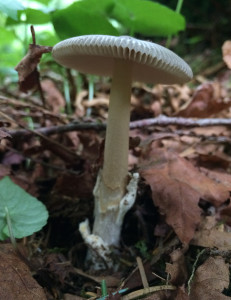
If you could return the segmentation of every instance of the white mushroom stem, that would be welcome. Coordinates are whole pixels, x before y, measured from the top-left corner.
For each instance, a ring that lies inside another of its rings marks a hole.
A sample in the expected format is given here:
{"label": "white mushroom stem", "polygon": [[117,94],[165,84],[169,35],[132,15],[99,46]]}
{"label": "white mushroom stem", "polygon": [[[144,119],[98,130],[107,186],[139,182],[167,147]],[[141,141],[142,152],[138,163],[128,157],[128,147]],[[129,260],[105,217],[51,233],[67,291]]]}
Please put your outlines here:
{"label": "white mushroom stem", "polygon": [[[95,211],[94,215],[95,217],[93,231],[93,235],[101,237],[105,244],[109,246],[118,246],[119,244],[120,236],[124,217],[128,210],[130,210],[133,205],[135,201],[139,176],[139,173],[134,173],[130,178],[129,183],[126,188],[126,194],[122,197],[121,197],[120,201],[116,207],[115,205],[111,206],[109,205],[106,211],[102,213],[100,204],[101,198],[98,197],[102,195],[100,192],[102,188],[103,182],[102,177],[100,172],[98,176],[96,185],[94,189],[95,203]],[[110,194],[108,197],[110,200]]]}
{"label": "white mushroom stem", "polygon": [[108,209],[108,207],[117,207],[126,192],[126,187],[128,183],[128,159],[129,137],[130,106],[131,92],[131,87],[132,63],[133,62],[119,59],[115,59],[115,63],[113,75],[110,99],[105,144],[104,157],[104,161],[102,173],[102,181],[100,201],[100,208],[102,213],[105,213]]}
{"label": "white mushroom stem", "polygon": [[[93,233],[101,237],[109,246],[114,245],[118,245],[120,237],[121,229],[124,216],[134,203],[135,199],[138,177],[131,178],[128,173],[128,161],[129,139],[130,106],[131,86],[132,62],[124,60],[116,59],[115,64],[112,83],[109,110],[108,122],[106,134],[104,158],[104,163],[102,171],[100,171],[94,191],[95,201],[95,219]],[[133,186],[132,190],[128,188],[130,180],[130,186]]]}
{"label": "white mushroom stem", "polygon": [[138,181],[139,177],[138,173],[133,174],[129,183],[127,187],[127,192],[120,202],[119,206],[114,209],[110,209],[105,213],[100,213],[99,204],[99,200],[97,194],[99,187],[101,183],[101,171],[98,177],[94,191],[95,199],[95,220],[93,233],[91,235],[88,219],[80,223],[79,228],[81,234],[86,244],[88,245],[89,249],[87,261],[90,260],[91,266],[94,270],[98,270],[113,267],[113,262],[111,256],[110,257],[111,252],[110,245],[118,245],[120,237],[123,220],[126,213],[133,205],[135,201]]}

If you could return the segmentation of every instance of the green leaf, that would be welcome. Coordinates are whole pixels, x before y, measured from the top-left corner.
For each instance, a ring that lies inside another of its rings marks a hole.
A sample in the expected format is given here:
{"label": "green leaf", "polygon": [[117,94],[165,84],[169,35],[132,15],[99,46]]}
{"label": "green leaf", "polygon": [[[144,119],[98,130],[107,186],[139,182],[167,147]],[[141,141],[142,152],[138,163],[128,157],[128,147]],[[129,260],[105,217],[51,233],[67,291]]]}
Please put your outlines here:
{"label": "green leaf", "polygon": [[47,5],[53,0],[35,0],[36,2],[46,5]]}
{"label": "green leaf", "polygon": [[114,8],[111,13],[111,17],[115,18],[118,21],[125,27],[127,28],[130,35],[137,33],[148,36],[166,36],[178,33],[181,30],[185,30],[185,22],[184,18],[181,14],[177,13],[165,6],[158,3],[153,2],[146,0],[117,0]]}
{"label": "green leaf", "polygon": [[[44,12],[40,10],[28,8],[24,10],[19,12],[18,15],[19,19],[18,20],[14,20],[10,18],[7,19],[6,26],[16,25],[24,23],[25,24],[31,24],[36,25],[49,23],[51,21],[50,18],[50,14]],[[23,13],[25,16],[25,20],[21,20],[21,18],[20,18]]]}
{"label": "green leaf", "polygon": [[13,41],[16,39],[16,36],[14,32],[14,31],[7,29],[3,27],[1,29],[0,27],[1,33],[1,40],[0,47],[3,47],[1,46],[9,44],[12,43],[13,45]]}
{"label": "green leaf", "polygon": [[80,0],[82,1],[78,2],[82,4],[80,5],[86,9],[91,9],[92,11],[105,12],[103,13],[108,12],[112,10],[117,0],[84,0]]}
{"label": "green leaf", "polygon": [[6,208],[8,210],[12,226],[13,234],[15,238],[21,238],[30,235],[39,230],[47,223],[48,213],[45,206],[39,201],[34,197],[33,197],[20,187],[11,181],[10,177],[4,177],[0,182],[0,240],[3,240],[9,237],[9,233],[6,220]]}
{"label": "green leaf", "polygon": [[5,14],[15,20],[17,20],[18,19],[17,12],[24,9],[23,5],[17,0],[7,0],[9,1],[4,0],[0,0],[0,11],[4,12]]}
{"label": "green leaf", "polygon": [[118,31],[114,28],[107,17],[107,11],[110,11],[114,4],[114,1],[110,0],[97,1],[95,0],[85,0],[76,2],[64,9],[58,10],[51,14],[54,27],[57,34],[61,39],[67,38],[80,35],[93,34],[101,34],[118,35]]}
{"label": "green leaf", "polygon": [[[59,42],[59,40],[57,36],[56,36],[54,32],[49,31],[45,31],[46,30],[39,32],[39,33],[36,37],[36,43],[40,45],[45,45],[49,46],[50,44],[50,46],[55,44]],[[43,59],[45,57],[44,55]]]}
{"label": "green leaf", "polygon": [[32,25],[39,24],[45,24],[50,22],[50,15],[40,10],[38,10],[29,8],[25,10],[24,11],[26,15],[26,19],[25,23],[30,24],[34,24]]}
{"label": "green leaf", "polygon": [[1,29],[0,27],[1,32],[0,37],[1,35],[0,52],[0,60],[1,62],[0,67],[0,71],[1,69],[6,67],[10,67],[13,69],[16,64],[21,60],[22,54],[22,44],[18,43],[16,35],[13,30],[6,29],[2,27]]}

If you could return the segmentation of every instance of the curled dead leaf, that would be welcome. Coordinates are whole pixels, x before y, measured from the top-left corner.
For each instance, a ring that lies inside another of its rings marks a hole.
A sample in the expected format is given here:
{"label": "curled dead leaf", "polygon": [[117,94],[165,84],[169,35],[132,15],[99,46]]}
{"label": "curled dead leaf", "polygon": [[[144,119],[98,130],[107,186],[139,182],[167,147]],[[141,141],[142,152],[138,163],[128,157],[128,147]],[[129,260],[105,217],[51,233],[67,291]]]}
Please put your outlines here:
{"label": "curled dead leaf", "polygon": [[176,114],[177,116],[188,117],[205,118],[217,113],[231,106],[231,101],[226,101],[225,97],[223,97],[223,90],[221,84],[217,82],[206,82],[198,87],[195,93],[190,101]]}
{"label": "curled dead leaf", "polygon": [[205,218],[204,218],[195,234],[193,239],[191,243],[194,245],[211,248],[217,247],[220,250],[231,250],[231,232],[228,232],[224,230],[224,226],[222,225],[218,226],[216,218],[215,216],[209,216]]}
{"label": "curled dead leaf", "polygon": [[170,255],[172,263],[171,264],[169,263],[166,264],[166,271],[169,275],[170,273],[170,281],[173,285],[178,286],[179,286],[183,285],[188,277],[187,269],[185,259],[185,255],[184,257],[185,252],[184,250],[177,248],[179,249],[174,250]]}
{"label": "curled dead leaf", "polygon": [[57,114],[60,113],[61,110],[64,109],[65,105],[66,105],[65,100],[63,96],[57,88],[52,80],[48,79],[46,79],[41,82],[41,84],[42,90],[45,92],[46,96],[46,102],[52,110],[52,112]]}
{"label": "curled dead leaf", "polygon": [[151,163],[150,160],[147,167],[141,169],[141,175],[147,182],[150,186],[152,191],[152,196],[154,203],[159,209],[160,214],[164,215],[166,219],[166,223],[171,226],[179,238],[184,243],[189,243],[192,238],[193,238],[195,230],[200,222],[201,210],[198,205],[200,199],[203,199],[209,202],[215,206],[221,206],[229,197],[229,191],[223,184],[218,183],[207,177],[194,167],[190,162],[174,153],[163,153],[163,149],[162,151],[154,151],[149,155],[154,155],[156,163]]}
{"label": "curled dead leaf", "polygon": [[20,300],[46,300],[47,298],[42,288],[35,280],[32,276],[30,271],[27,265],[20,259],[18,254],[13,249],[12,245],[6,244],[1,244],[0,251],[0,282],[1,286],[0,293],[0,299],[6,299],[11,300],[15,299]]}
{"label": "curled dead leaf", "polygon": [[209,300],[213,299],[220,300],[227,300],[231,298],[226,296],[221,292],[226,288],[228,288],[229,284],[229,266],[225,262],[222,257],[218,256],[219,257],[210,257],[196,270],[191,288],[190,300],[199,300],[197,299]]}
{"label": "curled dead leaf", "polygon": [[33,44],[29,44],[29,49],[26,55],[19,63],[15,68],[15,69],[18,73],[19,79],[19,87],[22,92],[26,92],[31,89],[36,88],[38,83],[39,74],[37,70],[37,66],[40,61],[42,54],[46,53],[51,52],[52,48],[53,47],[42,46]]}

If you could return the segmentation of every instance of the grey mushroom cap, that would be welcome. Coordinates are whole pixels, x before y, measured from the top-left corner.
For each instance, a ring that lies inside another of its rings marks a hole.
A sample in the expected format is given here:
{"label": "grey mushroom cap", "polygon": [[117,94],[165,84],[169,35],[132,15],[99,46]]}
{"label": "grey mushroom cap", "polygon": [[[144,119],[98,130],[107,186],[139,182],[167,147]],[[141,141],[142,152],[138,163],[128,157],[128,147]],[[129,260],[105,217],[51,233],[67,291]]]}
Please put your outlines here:
{"label": "grey mushroom cap", "polygon": [[155,43],[140,40],[126,36],[114,37],[116,36],[98,35],[86,35],[71,38],[60,42],[53,47],[52,55],[58,63],[66,67],[78,70],[79,72],[98,75],[108,76],[112,76],[115,62],[116,59],[127,60],[133,62],[132,73],[132,80],[135,81],[150,83],[175,84],[182,84],[192,79],[193,75],[191,69],[187,63],[177,55],[168,49]]}

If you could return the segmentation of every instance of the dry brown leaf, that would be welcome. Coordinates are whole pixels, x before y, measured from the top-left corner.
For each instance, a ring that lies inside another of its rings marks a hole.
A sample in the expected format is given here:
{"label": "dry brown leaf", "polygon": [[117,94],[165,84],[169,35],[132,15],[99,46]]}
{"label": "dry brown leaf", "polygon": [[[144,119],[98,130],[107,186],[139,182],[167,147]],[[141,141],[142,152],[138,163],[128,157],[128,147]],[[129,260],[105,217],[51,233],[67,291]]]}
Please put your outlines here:
{"label": "dry brown leaf", "polygon": [[184,255],[185,251],[181,249],[177,248],[179,249],[174,250],[170,255],[172,263],[166,263],[166,272],[171,275],[170,280],[171,284],[172,284],[176,286],[180,286],[185,283],[186,280],[188,276],[187,271],[185,260],[185,256]]}
{"label": "dry brown leaf", "polygon": [[177,292],[177,294],[175,298],[173,299],[176,300],[189,300],[189,296],[186,292],[184,286],[180,287],[178,287]]}
{"label": "dry brown leaf", "polygon": [[231,250],[231,232],[228,232],[224,231],[223,225],[218,226],[217,221],[215,216],[208,216],[201,222],[200,226],[197,231],[196,231],[193,239],[191,242],[191,244],[199,246],[212,248],[216,247],[220,250]]}
{"label": "dry brown leaf", "polygon": [[0,299],[15,300],[45,300],[47,299],[44,292],[42,288],[35,280],[32,276],[30,271],[28,267],[19,257],[13,249],[12,245],[6,244],[1,244],[0,251]]}
{"label": "dry brown leaf", "polygon": [[220,169],[227,170],[230,165],[231,161],[231,157],[219,151],[213,152],[207,153],[209,154],[199,153],[202,151],[197,151],[198,156],[197,157],[197,165],[201,166],[199,167],[204,167],[210,169]]}
{"label": "dry brown leaf", "polygon": [[229,203],[227,207],[223,208],[220,212],[221,219],[228,225],[231,226],[231,203]]}
{"label": "dry brown leaf", "polygon": [[205,118],[217,113],[231,106],[231,101],[226,101],[222,94],[222,89],[221,84],[217,82],[209,83],[207,82],[198,87],[194,95],[189,103],[179,111],[176,115],[184,117],[190,117]]}
{"label": "dry brown leaf", "polygon": [[150,153],[150,159],[154,158],[159,162],[154,165],[158,169],[160,169],[160,165],[165,164],[168,166],[169,173],[168,174],[173,180],[177,182],[181,182],[189,186],[195,190],[200,193],[200,198],[204,200],[209,202],[216,207],[220,206],[229,199],[229,189],[222,183],[211,179],[204,175],[198,168],[194,167],[192,163],[186,159],[180,157],[178,154],[161,150],[163,149],[153,149]]}
{"label": "dry brown leaf", "polygon": [[176,112],[179,111],[180,108],[184,103],[189,101],[191,97],[191,89],[187,86],[189,85],[165,85],[157,84],[159,85],[155,85],[152,89],[149,89],[149,94],[150,92],[154,95],[153,100],[159,104],[157,112],[158,113],[154,115],[164,114],[171,115]]}
{"label": "dry brown leaf", "polygon": [[172,85],[167,87],[167,91],[170,102],[174,113],[180,109],[180,105],[181,105],[187,101],[189,101],[191,97],[191,89],[186,85],[181,86],[179,85]]}
{"label": "dry brown leaf", "polygon": [[198,127],[190,129],[190,131],[194,133],[197,136],[205,136],[203,137],[215,136],[219,137],[220,136],[225,136],[229,137],[230,136],[230,132],[227,126],[225,126],[219,125],[221,126],[216,126],[202,127]]}
{"label": "dry brown leaf", "polygon": [[226,296],[221,292],[226,288],[228,288],[229,284],[229,266],[225,263],[223,258],[218,256],[214,258],[210,257],[206,260],[204,264],[202,265],[196,270],[191,288],[190,300],[197,300],[201,299],[206,300],[227,300],[231,298]]}
{"label": "dry brown leaf", "polygon": [[[179,287],[175,290],[163,291],[159,291],[154,293],[149,296],[144,298],[146,300],[189,300],[189,297],[187,293],[185,292],[184,287]],[[202,299],[197,299],[200,300]]]}
{"label": "dry brown leaf", "polygon": [[229,40],[227,40],[227,42],[226,40],[222,46],[222,49],[223,59],[229,69],[231,69],[231,41]]}
{"label": "dry brown leaf", "polygon": [[43,46],[32,44],[31,45],[30,43],[28,52],[26,55],[19,63],[15,68],[15,69],[18,73],[19,79],[19,85],[20,89],[22,92],[26,92],[31,89],[36,88],[38,83],[39,74],[37,70],[37,66],[41,58],[42,54],[46,53],[51,52],[52,48],[52,47]]}
{"label": "dry brown leaf", "polygon": [[102,106],[108,107],[109,103],[109,100],[106,98],[94,98],[90,100],[87,99],[87,100],[83,102],[83,106],[85,107],[89,107]]}
{"label": "dry brown leaf", "polygon": [[231,190],[231,174],[227,173],[221,171],[211,170],[204,168],[200,167],[200,171],[213,180],[219,183],[221,183],[227,187],[230,192]]}
{"label": "dry brown leaf", "polygon": [[175,299],[175,293],[176,295],[175,291],[158,291],[154,293],[146,297],[145,296],[145,300],[171,300]]}
{"label": "dry brown leaf", "polygon": [[60,112],[65,106],[66,105],[64,97],[62,95],[55,85],[53,81],[49,79],[46,79],[41,82],[41,85],[42,89],[45,93],[46,97],[46,102],[51,109],[53,113],[60,113]]}
{"label": "dry brown leaf", "polygon": [[85,109],[83,103],[84,99],[87,97],[88,93],[88,91],[87,90],[84,90],[80,91],[77,95],[77,96],[75,100],[75,115],[79,117],[83,117],[85,114]]}
{"label": "dry brown leaf", "polygon": [[187,243],[193,238],[195,230],[200,221],[200,217],[201,211],[198,205],[199,200],[202,199],[211,203],[215,206],[219,206],[225,202],[229,197],[229,191],[225,186],[210,179],[203,174],[188,161],[185,159],[180,157],[176,154],[166,152],[165,154],[162,149],[161,152],[153,150],[150,157],[155,157],[157,163],[154,164],[149,162],[148,167],[141,169],[141,176],[145,179],[152,189],[152,197],[155,205],[159,207],[160,214],[165,215],[167,224],[172,227],[182,242]]}
{"label": "dry brown leaf", "polygon": [[198,205],[200,194],[195,190],[188,185],[175,179],[171,177],[168,164],[165,163],[158,169],[155,167],[141,172],[141,174],[145,179],[151,187],[153,200],[155,205],[159,207],[160,214],[165,215],[167,224],[169,224],[174,230],[178,236],[181,241],[185,243],[189,243],[193,236],[197,225],[199,224],[201,211]]}

